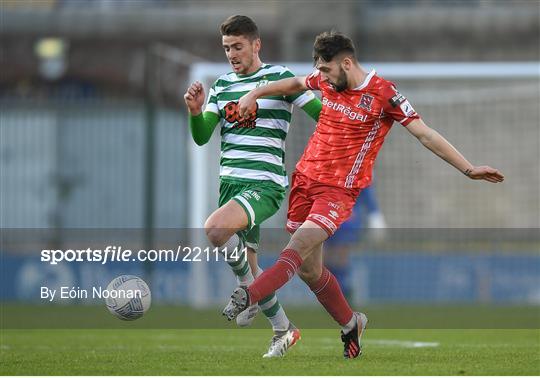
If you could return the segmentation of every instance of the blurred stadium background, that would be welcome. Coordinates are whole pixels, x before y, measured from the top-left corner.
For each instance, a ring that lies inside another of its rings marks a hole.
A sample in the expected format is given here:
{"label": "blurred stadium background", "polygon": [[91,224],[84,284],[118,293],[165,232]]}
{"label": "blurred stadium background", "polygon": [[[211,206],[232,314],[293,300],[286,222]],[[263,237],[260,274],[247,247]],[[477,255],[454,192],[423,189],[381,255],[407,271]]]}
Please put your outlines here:
{"label": "blurred stadium background", "polygon": [[[354,300],[359,303],[499,303],[540,304],[540,109],[540,3],[536,1],[446,1],[424,0],[305,1],[41,0],[1,0],[0,57],[0,171],[2,251],[2,301],[39,301],[39,285],[92,286],[105,284],[118,273],[148,274],[156,302],[205,306],[223,303],[235,284],[225,264],[157,264],[150,266],[71,264],[52,266],[39,262],[40,249],[73,247],[75,230],[87,232],[81,241],[104,247],[118,240],[134,245],[156,248],[185,242],[217,204],[218,135],[203,149],[195,146],[189,135],[182,96],[191,79],[202,79],[208,84],[225,70],[218,25],[231,14],[247,14],[258,23],[263,41],[262,60],[307,68],[315,35],[332,27],[353,36],[365,67],[392,67],[385,76],[395,81],[426,121],[445,136],[473,162],[498,167],[507,177],[501,186],[471,182],[427,151],[397,125],[389,136],[376,167],[376,193],[389,227],[384,240],[365,239],[353,248]],[[264,265],[271,263],[288,238],[283,228],[286,205],[264,226],[261,257]],[[287,166],[290,173],[315,125],[296,111],[287,143]],[[281,293],[283,303],[315,303],[310,294],[297,279]]]}

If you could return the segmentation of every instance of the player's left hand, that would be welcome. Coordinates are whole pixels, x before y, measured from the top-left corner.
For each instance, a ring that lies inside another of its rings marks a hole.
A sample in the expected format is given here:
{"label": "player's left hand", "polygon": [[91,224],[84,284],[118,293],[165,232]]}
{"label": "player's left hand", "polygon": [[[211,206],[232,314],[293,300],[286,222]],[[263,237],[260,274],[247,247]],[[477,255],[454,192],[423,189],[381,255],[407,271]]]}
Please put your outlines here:
{"label": "player's left hand", "polygon": [[467,176],[472,179],[477,180],[485,180],[489,182],[496,183],[504,181],[504,175],[498,170],[494,168],[487,166],[479,166],[473,168],[468,174]]}

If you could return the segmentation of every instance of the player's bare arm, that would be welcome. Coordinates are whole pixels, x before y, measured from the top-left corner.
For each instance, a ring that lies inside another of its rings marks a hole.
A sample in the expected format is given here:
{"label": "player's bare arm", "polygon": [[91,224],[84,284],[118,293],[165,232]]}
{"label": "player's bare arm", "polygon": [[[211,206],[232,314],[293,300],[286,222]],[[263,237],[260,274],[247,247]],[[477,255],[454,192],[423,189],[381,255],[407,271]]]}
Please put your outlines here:
{"label": "player's bare arm", "polygon": [[184,100],[186,104],[191,115],[197,115],[201,113],[205,98],[205,93],[203,85],[199,81],[195,81],[195,82],[191,84],[184,95]]}
{"label": "player's bare arm", "polygon": [[256,108],[256,100],[262,97],[274,95],[291,95],[308,89],[305,84],[306,77],[298,77],[288,78],[276,81],[264,86],[259,87],[253,90],[241,97],[238,103],[238,107],[239,115],[243,117],[249,116]]}
{"label": "player's bare arm", "polygon": [[503,174],[496,169],[488,166],[474,166],[451,144],[441,135],[435,130],[426,125],[421,119],[416,119],[407,125],[408,131],[416,137],[425,147],[472,179],[479,180],[485,180],[494,183],[502,182],[504,178]]}

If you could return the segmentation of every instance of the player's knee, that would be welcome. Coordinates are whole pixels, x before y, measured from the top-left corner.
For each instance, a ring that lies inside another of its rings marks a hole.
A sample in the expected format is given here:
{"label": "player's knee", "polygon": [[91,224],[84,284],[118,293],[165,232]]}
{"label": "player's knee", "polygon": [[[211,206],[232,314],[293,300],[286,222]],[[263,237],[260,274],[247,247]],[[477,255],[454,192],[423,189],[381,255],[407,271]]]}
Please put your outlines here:
{"label": "player's knee", "polygon": [[294,233],[296,234],[293,234],[287,246],[287,248],[291,248],[297,250],[295,251],[300,251],[300,250],[305,248],[306,244],[305,241],[301,238],[297,238],[298,232]]}
{"label": "player's knee", "polygon": [[211,228],[207,228],[209,229],[205,229],[206,234],[208,239],[213,246],[219,247],[223,245],[227,240],[227,238],[217,229]]}
{"label": "player's knee", "polygon": [[222,246],[230,237],[231,232],[218,222],[210,216],[205,223],[205,232],[209,241],[215,246]]}
{"label": "player's knee", "polygon": [[311,285],[316,283],[319,279],[321,275],[321,273],[320,269],[316,269],[315,267],[303,268],[301,267],[298,272],[298,275],[306,284]]}
{"label": "player's knee", "polygon": [[311,250],[313,249],[314,243],[310,240],[302,236],[299,236],[299,234],[297,231],[292,237],[287,247],[288,248],[296,250],[304,259],[309,255]]}

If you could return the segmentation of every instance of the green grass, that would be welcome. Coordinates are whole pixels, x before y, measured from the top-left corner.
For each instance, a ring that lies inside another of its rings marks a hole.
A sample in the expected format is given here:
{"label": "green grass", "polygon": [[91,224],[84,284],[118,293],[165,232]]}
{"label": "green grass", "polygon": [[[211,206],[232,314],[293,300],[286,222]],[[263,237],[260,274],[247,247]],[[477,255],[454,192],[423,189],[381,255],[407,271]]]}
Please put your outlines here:
{"label": "green grass", "polygon": [[[85,305],[25,305],[0,303],[0,327],[6,329],[93,328],[137,329],[160,328],[168,329],[183,328],[189,329],[226,328],[236,328],[233,324],[226,322],[220,314],[221,308],[198,310],[187,307],[156,305],[141,319],[134,322],[123,322],[110,315],[104,305],[89,306]],[[389,304],[362,306],[362,310],[368,314],[370,319],[370,328],[391,329],[457,329],[494,329],[498,328],[515,329],[513,328],[530,329],[540,328],[540,306],[530,306],[467,305],[463,304],[439,305],[412,304],[402,305]],[[301,328],[330,329],[335,327],[335,323],[320,305],[297,307],[287,305],[285,309],[289,317]],[[256,319],[253,328],[267,329],[269,323],[261,316]]]}
{"label": "green grass", "polygon": [[[364,354],[357,360],[344,360],[341,356],[341,343],[335,330],[303,330],[303,338],[284,359],[266,360],[261,358],[270,336],[268,330],[158,330],[8,330],[3,333],[1,347],[2,363],[0,369],[1,375],[536,375],[540,374],[539,341],[539,330],[369,330],[364,341]],[[418,341],[440,343],[437,347],[412,348],[398,341]]]}
{"label": "green grass", "polygon": [[[366,310],[370,318],[370,326],[363,341],[363,355],[354,361],[341,358],[342,348],[338,330],[321,308],[287,309],[290,316],[302,330],[302,339],[284,359],[268,360],[260,358],[267,348],[271,335],[264,318],[257,319],[256,328],[239,329],[221,319],[217,310],[198,311],[184,308],[155,306],[143,319],[133,322],[123,322],[115,319],[101,307],[63,306],[20,306],[3,304],[0,349],[0,375],[540,375],[540,321],[538,307],[449,306],[370,306]],[[207,329],[193,329],[203,321]],[[461,323],[466,328],[454,328]],[[102,325],[98,330],[91,326]]]}

